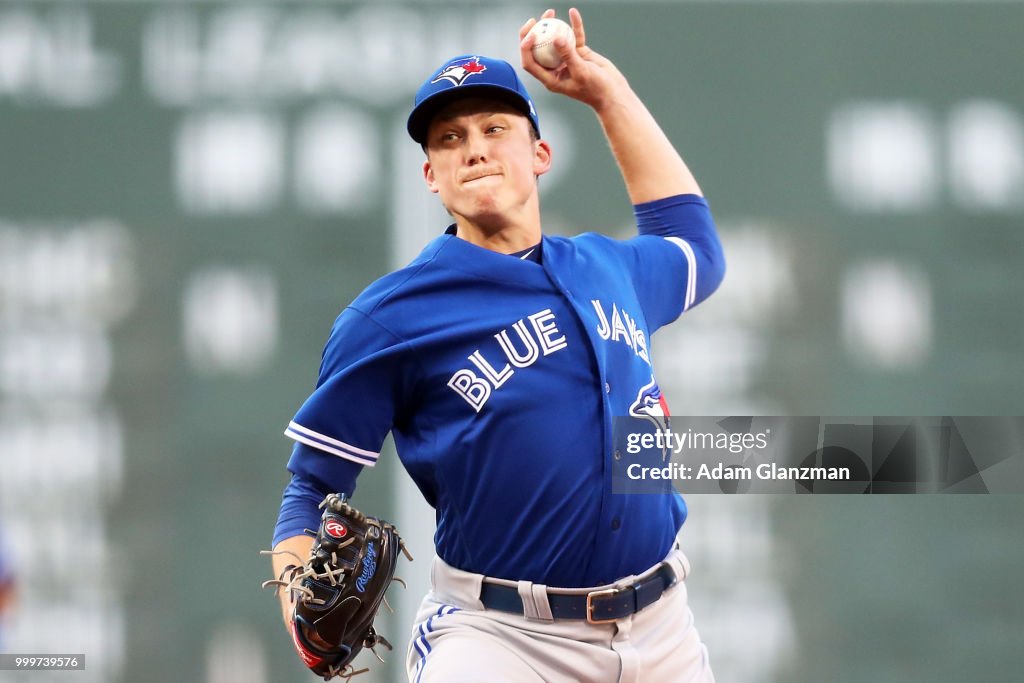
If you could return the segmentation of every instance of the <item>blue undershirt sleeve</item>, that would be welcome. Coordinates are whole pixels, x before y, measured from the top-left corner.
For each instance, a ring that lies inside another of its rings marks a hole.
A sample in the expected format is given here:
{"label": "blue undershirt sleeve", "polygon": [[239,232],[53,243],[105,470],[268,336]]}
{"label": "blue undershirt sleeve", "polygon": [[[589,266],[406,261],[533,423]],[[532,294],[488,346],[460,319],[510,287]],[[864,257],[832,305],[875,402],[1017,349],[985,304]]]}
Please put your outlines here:
{"label": "blue undershirt sleeve", "polygon": [[343,493],[350,497],[355,492],[357,476],[362,469],[361,465],[329,454],[301,443],[296,443],[288,463],[292,477],[284,490],[278,518],[274,532],[272,548],[282,540],[304,533],[304,529],[317,529],[321,514],[318,506],[328,493]]}
{"label": "blue undershirt sleeve", "polygon": [[634,211],[640,236],[626,242],[632,249],[632,270],[634,282],[652,333],[658,328],[676,319],[679,315],[702,301],[715,291],[724,278],[725,262],[723,251],[708,204],[702,196],[691,194],[683,194],[634,205]]}

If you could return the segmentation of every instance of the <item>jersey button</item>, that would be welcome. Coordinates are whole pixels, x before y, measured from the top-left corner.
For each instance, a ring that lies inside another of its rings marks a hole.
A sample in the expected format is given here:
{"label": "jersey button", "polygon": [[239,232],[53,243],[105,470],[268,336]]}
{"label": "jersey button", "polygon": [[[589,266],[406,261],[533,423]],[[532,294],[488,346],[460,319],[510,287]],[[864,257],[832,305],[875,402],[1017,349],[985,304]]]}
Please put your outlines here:
{"label": "jersey button", "polygon": [[605,385],[605,391],[610,394],[611,390],[610,384],[606,382]]}
{"label": "jersey button", "polygon": [[621,525],[620,518],[616,517],[611,520],[611,528],[613,531],[619,529]]}
{"label": "jersey button", "polygon": [[621,451],[619,450],[615,450],[613,456],[615,460],[620,460],[621,458]]}

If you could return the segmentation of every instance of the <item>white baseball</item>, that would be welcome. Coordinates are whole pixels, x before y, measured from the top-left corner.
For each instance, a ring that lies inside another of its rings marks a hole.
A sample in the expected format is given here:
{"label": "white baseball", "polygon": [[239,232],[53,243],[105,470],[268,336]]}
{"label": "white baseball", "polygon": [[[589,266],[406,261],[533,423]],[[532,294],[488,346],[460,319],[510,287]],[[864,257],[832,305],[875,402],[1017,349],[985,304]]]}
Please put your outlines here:
{"label": "white baseball", "polygon": [[569,41],[575,41],[573,30],[569,24],[557,18],[545,18],[537,22],[531,29],[529,34],[536,34],[536,39],[532,51],[534,59],[542,66],[549,69],[555,69],[563,62],[555,46],[555,39],[560,35],[565,35]]}

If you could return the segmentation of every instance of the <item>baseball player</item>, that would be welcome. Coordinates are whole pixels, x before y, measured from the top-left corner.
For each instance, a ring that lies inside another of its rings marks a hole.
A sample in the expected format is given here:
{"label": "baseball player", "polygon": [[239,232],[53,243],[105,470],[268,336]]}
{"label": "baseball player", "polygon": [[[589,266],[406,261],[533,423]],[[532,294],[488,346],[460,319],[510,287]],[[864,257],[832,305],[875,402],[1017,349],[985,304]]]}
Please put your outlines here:
{"label": "baseball player", "polygon": [[[589,105],[601,123],[634,207],[639,236],[622,242],[592,233],[566,239],[543,235],[537,182],[555,160],[530,95],[511,64],[479,54],[448,59],[417,90],[407,132],[424,150],[423,176],[428,190],[438,195],[454,222],[408,266],[373,283],[337,317],[324,351],[317,386],[285,430],[295,442],[274,541],[276,550],[307,556],[312,541],[301,529],[318,527],[317,503],[329,492],[353,493],[360,469],[374,466],[387,432],[393,432],[399,458],[437,515],[431,590],[422,604],[408,649],[407,672],[411,682],[592,682],[713,681],[707,653],[693,625],[684,582],[690,567],[675,540],[687,512],[680,495],[614,495],[610,484],[614,450],[611,419],[665,402],[655,380],[649,344],[650,335],[714,292],[724,274],[723,256],[707,203],[686,165],[616,66],[588,46],[582,16],[574,9],[568,12],[575,39],[555,43],[563,65],[547,70],[532,57],[532,18],[520,30],[522,67],[546,88]],[[275,575],[286,569],[284,554],[275,556]],[[280,593],[287,625],[291,597]]]}

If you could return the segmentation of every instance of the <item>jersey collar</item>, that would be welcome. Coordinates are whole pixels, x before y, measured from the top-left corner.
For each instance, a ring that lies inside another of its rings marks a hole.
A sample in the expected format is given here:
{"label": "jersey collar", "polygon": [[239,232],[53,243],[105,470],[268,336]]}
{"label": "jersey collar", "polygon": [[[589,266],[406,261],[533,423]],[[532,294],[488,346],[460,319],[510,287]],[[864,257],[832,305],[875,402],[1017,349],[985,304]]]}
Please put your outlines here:
{"label": "jersey collar", "polygon": [[[481,247],[455,236],[453,225],[441,237],[437,238],[434,259],[436,263],[459,271],[471,273],[482,278],[495,281],[514,283],[536,289],[551,290],[553,286],[543,267],[538,267],[537,263],[526,261]],[[542,250],[546,238],[541,243]]]}

